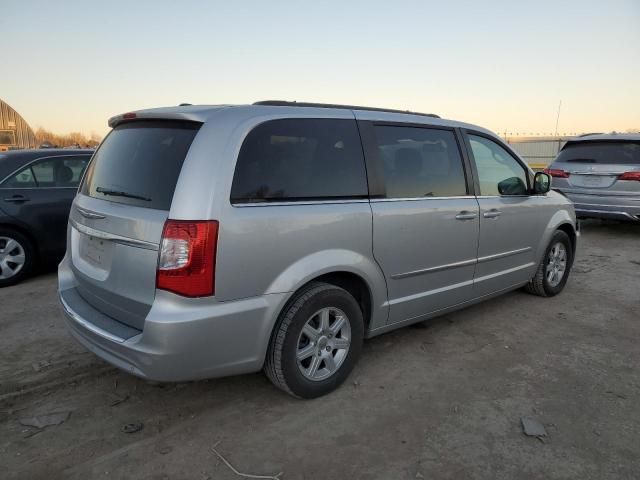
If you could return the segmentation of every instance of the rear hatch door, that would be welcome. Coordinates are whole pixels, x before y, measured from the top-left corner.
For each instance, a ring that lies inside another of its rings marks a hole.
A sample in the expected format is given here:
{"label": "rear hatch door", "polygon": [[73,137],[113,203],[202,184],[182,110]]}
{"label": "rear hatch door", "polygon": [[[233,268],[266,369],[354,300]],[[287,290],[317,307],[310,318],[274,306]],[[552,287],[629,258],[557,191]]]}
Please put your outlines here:
{"label": "rear hatch door", "polygon": [[158,250],[164,224],[168,216],[179,175],[191,144],[201,124],[196,122],[168,120],[136,120],[116,126],[100,146],[91,161],[70,215],[70,249],[71,263],[77,282],[77,291],[84,300],[99,311],[123,323],[139,330],[143,329],[144,321],[154,299]]}

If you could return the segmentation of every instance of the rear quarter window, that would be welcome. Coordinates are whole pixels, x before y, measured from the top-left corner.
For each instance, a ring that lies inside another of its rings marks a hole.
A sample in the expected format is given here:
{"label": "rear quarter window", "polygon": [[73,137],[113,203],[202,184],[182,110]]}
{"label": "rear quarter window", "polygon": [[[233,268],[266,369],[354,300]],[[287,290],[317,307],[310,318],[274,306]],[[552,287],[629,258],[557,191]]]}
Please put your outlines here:
{"label": "rear quarter window", "polygon": [[193,140],[201,124],[193,122],[167,121],[156,120],[152,121],[136,121],[120,125],[112,130],[96,152],[89,166],[80,193],[93,197],[120,203],[155,209],[169,210],[183,163]]}
{"label": "rear quarter window", "polygon": [[245,138],[238,157],[231,192],[231,203],[316,200],[350,198],[366,198],[368,191],[362,148],[355,120],[329,119],[280,119],[266,122],[255,127]]}

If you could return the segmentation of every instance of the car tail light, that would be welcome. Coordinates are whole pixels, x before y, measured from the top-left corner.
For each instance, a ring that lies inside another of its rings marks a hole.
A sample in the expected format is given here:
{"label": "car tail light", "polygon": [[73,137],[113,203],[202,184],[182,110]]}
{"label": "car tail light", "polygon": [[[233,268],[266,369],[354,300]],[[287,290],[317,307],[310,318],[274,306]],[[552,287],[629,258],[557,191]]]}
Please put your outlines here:
{"label": "car tail light", "polygon": [[629,171],[631,172],[626,172],[622,174],[619,178],[619,180],[631,180],[640,181],[640,171]]}
{"label": "car tail light", "polygon": [[215,267],[218,233],[219,225],[217,221],[201,221],[167,220],[164,226],[160,248],[156,282],[157,288],[188,297],[198,297],[214,295],[215,291]]}
{"label": "car tail light", "polygon": [[569,177],[569,173],[561,169],[544,168],[543,172],[546,173],[552,177],[567,178]]}

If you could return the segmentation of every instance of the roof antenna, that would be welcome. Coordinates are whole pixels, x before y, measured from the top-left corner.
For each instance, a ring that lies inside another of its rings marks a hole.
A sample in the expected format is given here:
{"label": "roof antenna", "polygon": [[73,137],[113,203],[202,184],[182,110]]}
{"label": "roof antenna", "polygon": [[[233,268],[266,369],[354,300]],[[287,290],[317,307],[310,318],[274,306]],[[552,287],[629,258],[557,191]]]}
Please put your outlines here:
{"label": "roof antenna", "polygon": [[562,101],[560,100],[558,108],[556,123],[555,128],[555,135],[557,138],[558,134],[558,127],[560,112]]}
{"label": "roof antenna", "polygon": [[190,106],[193,104],[189,103],[180,103],[179,106]]}

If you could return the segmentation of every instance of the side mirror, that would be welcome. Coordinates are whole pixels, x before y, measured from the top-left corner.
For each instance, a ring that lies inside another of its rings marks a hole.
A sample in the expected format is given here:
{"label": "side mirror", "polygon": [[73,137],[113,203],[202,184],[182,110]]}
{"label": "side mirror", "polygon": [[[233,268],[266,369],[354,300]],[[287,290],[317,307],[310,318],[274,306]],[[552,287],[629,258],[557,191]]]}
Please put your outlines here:
{"label": "side mirror", "polygon": [[551,177],[546,173],[540,172],[536,172],[534,178],[534,194],[545,194],[550,191],[551,185]]}
{"label": "side mirror", "polygon": [[521,178],[517,177],[510,177],[498,183],[498,192],[502,195],[527,195],[527,187]]}

